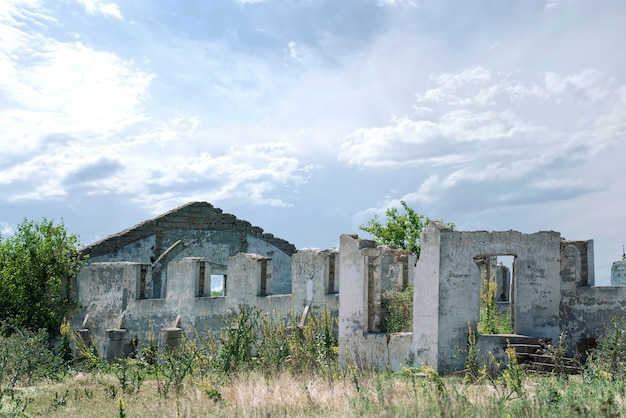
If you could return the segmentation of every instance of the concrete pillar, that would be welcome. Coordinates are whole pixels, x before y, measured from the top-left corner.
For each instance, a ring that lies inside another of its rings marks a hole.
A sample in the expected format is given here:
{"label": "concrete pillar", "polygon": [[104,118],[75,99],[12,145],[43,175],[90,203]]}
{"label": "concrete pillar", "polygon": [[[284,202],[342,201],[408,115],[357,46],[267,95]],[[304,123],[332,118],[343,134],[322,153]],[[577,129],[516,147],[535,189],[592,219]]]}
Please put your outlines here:
{"label": "concrete pillar", "polygon": [[127,342],[127,336],[128,334],[126,329],[106,329],[106,339],[105,343],[106,347],[106,354],[105,356],[106,360],[110,362],[114,360],[123,356],[124,352],[124,346]]}
{"label": "concrete pillar", "polygon": [[165,328],[160,330],[159,339],[159,347],[174,349],[182,343],[183,331],[181,328],[175,327]]}
{"label": "concrete pillar", "polygon": [[626,259],[621,261],[617,261],[612,264],[611,273],[611,286],[622,286],[626,285]]}

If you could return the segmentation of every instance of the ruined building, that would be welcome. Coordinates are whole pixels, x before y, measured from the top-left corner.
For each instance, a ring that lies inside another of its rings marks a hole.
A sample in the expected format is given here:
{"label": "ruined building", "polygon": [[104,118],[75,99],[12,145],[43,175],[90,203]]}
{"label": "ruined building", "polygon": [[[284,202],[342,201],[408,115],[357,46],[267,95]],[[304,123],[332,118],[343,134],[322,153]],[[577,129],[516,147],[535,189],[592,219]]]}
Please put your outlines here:
{"label": "ruined building", "polygon": [[[464,368],[467,352],[468,326],[475,328],[479,319],[480,295],[483,277],[493,276],[498,283],[497,297],[511,312],[514,333],[557,341],[561,332],[567,332],[570,353],[585,349],[590,341],[598,337],[609,316],[621,313],[626,303],[626,288],[616,274],[611,287],[594,287],[593,241],[567,241],[554,231],[525,234],[518,232],[454,231],[437,222],[430,223],[421,235],[421,255],[416,264],[412,254],[400,249],[382,246],[354,235],[341,235],[339,252],[327,250],[296,250],[294,246],[215,208],[207,203],[191,203],[85,248],[84,252],[91,256],[89,265],[82,269],[77,280],[77,296],[82,308],[71,317],[71,325],[85,335],[96,335],[100,352],[110,359],[123,355],[134,338],[144,338],[150,328],[159,336],[160,344],[176,345],[184,330],[217,330],[220,325],[220,316],[241,304],[254,305],[266,311],[294,312],[304,319],[309,309],[325,307],[338,314],[341,362],[395,369],[408,365],[428,364],[443,373]],[[387,290],[403,289],[414,283],[413,332],[387,334],[382,331],[381,295]],[[498,255],[513,258],[512,270],[497,264]],[[489,336],[479,336],[483,350],[490,350]]]}
{"label": "ruined building", "polygon": [[[89,256],[89,264],[79,272],[75,291],[81,308],[71,316],[70,323],[86,338],[95,336],[99,351],[110,360],[131,349],[131,342],[137,338],[146,340],[150,331],[157,335],[161,344],[176,345],[180,340],[183,329],[218,330],[222,316],[242,304],[257,306],[265,311],[274,310],[301,313],[307,308],[324,306],[337,311],[339,278],[335,267],[336,251],[297,251],[293,245],[204,202],[194,202],[176,209],[84,248],[82,252]],[[298,278],[292,279],[292,269],[296,272]]]}

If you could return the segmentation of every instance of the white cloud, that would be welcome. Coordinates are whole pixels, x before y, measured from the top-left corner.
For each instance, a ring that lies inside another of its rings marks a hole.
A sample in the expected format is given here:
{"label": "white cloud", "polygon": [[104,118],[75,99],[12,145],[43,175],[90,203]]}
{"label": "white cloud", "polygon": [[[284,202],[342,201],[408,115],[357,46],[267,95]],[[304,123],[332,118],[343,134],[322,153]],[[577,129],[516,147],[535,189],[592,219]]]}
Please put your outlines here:
{"label": "white cloud", "polygon": [[415,7],[417,3],[413,0],[378,0],[378,4],[381,6],[411,6]]}
{"label": "white cloud", "polygon": [[251,4],[262,3],[268,0],[234,0],[238,3],[243,5],[247,4]]}
{"label": "white cloud", "polygon": [[122,19],[122,15],[118,5],[114,3],[107,3],[102,0],[75,0],[85,8],[88,13],[93,14],[98,12],[107,15],[120,19]]}
{"label": "white cloud", "polygon": [[[625,99],[626,86],[616,88],[613,81],[597,69],[589,69],[576,73],[564,75],[551,72],[533,75],[543,83],[512,79],[509,74],[499,73],[495,76],[484,67],[471,67],[456,74],[446,73],[430,78],[438,86],[416,94],[418,104],[426,104],[433,107],[416,106],[416,117],[395,119],[387,126],[358,129],[345,138],[338,160],[357,166],[387,168],[423,165],[437,166],[447,163],[452,166],[477,160],[476,155],[491,155],[512,160],[535,154],[556,155],[570,151],[564,158],[572,160],[580,155],[577,149],[599,150],[623,136],[618,134],[626,124]],[[447,107],[439,107],[439,102],[446,102]]]}
{"label": "white cloud", "polygon": [[417,94],[417,103],[428,102],[458,101],[458,99],[454,93],[461,87],[470,84],[482,84],[491,81],[491,73],[483,67],[477,66],[468,68],[457,74],[445,73],[435,76],[431,76],[437,87],[430,89],[425,92]]}
{"label": "white cloud", "polygon": [[5,238],[11,235],[15,232],[15,228],[8,223],[6,222],[0,221],[0,237]]}
{"label": "white cloud", "polygon": [[356,131],[345,139],[338,159],[349,164],[370,167],[400,167],[408,165],[454,165],[474,159],[473,152],[479,152],[478,147],[490,147],[490,144],[474,145],[463,154],[462,143],[498,141],[499,148],[518,148],[518,143],[501,141],[515,137],[526,138],[539,130],[520,120],[510,111],[489,111],[473,113],[467,110],[455,110],[444,114],[437,121],[401,119],[395,121],[392,125],[380,128],[364,128]]}
{"label": "white cloud", "polygon": [[565,76],[551,72],[545,73],[545,83],[547,92],[555,96],[559,100],[568,93],[570,98],[575,98],[581,101],[601,102],[609,96],[610,92],[609,88],[610,82],[604,74],[598,70],[594,69],[588,69],[579,73]]}
{"label": "white cloud", "polygon": [[126,61],[111,53],[92,49],[79,42],[60,42],[32,31],[0,22],[0,40],[4,53],[0,53],[0,93],[4,98],[5,104],[0,110],[0,124],[3,128],[3,134],[0,138],[3,148],[10,153],[35,150],[45,135],[56,132],[74,133],[87,136],[108,135],[121,130],[145,118],[142,106],[148,97],[148,88],[155,76],[138,70],[132,61]]}
{"label": "white cloud", "polygon": [[544,12],[549,12],[565,4],[571,3],[574,1],[572,0],[546,0],[544,8]]}

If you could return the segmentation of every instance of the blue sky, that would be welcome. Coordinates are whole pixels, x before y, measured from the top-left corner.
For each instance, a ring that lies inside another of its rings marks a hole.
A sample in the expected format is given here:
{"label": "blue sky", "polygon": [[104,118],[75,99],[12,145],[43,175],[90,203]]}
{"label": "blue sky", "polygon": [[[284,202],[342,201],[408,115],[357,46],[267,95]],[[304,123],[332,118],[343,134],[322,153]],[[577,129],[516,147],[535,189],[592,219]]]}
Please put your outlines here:
{"label": "blue sky", "polygon": [[401,200],[430,217],[454,221],[460,230],[558,230],[568,239],[595,239],[597,282],[608,283],[611,262],[620,259],[626,233],[623,219],[626,205],[626,65],[623,44],[626,39],[626,3],[620,0],[421,1],[417,0],[218,0],[212,1],[0,0],[0,231],[5,237],[24,219],[59,218],[87,244],[193,200],[207,201],[300,247],[328,248],[337,245],[339,234],[358,232],[358,226]]}

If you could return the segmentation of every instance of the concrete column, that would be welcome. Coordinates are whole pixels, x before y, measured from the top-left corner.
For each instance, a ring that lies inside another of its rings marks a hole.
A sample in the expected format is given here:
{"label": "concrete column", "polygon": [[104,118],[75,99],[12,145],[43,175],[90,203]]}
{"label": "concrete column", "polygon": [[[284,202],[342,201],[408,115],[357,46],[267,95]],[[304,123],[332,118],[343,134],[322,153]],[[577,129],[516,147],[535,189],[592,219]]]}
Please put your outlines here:
{"label": "concrete column", "polygon": [[426,365],[439,369],[438,358],[439,332],[439,287],[440,265],[440,231],[436,223],[431,222],[422,233],[420,239],[421,247],[420,256],[415,268],[414,277],[414,298],[412,350],[414,357],[414,362],[417,366]]}
{"label": "concrete column", "polygon": [[626,285],[626,259],[621,261],[617,261],[612,264],[611,273],[611,286],[622,286]]}

